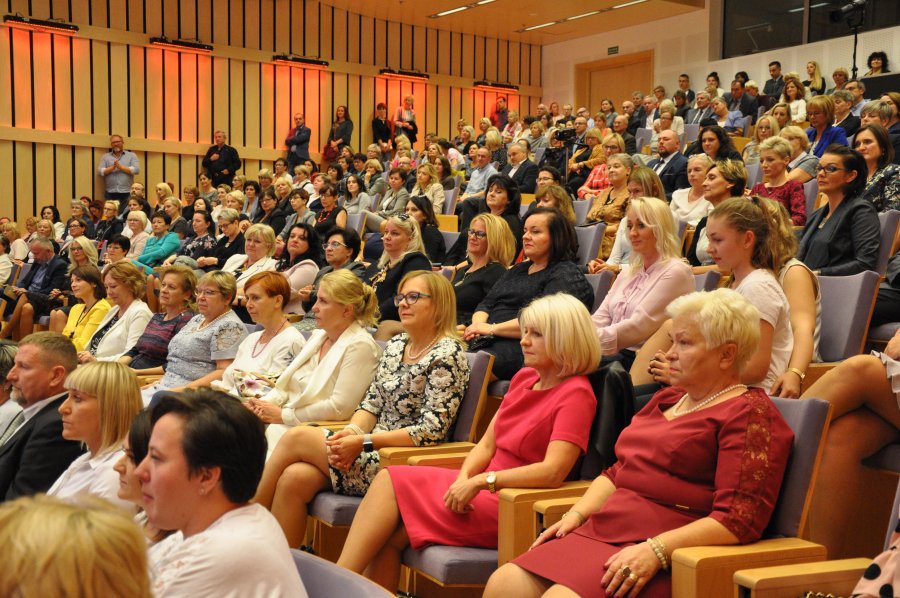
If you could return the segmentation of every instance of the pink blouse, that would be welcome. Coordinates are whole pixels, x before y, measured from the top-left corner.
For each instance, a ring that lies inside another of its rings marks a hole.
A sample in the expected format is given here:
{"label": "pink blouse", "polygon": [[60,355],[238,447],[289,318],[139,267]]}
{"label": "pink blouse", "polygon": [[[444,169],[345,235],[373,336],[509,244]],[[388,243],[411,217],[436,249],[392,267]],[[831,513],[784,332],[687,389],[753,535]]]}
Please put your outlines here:
{"label": "pink blouse", "polygon": [[632,274],[632,265],[623,268],[606,297],[592,317],[600,339],[603,355],[610,355],[627,348],[638,349],[662,324],[666,318],[665,309],[671,301],[678,297],[695,291],[695,281],[690,267],[680,259],[673,258],[665,260],[659,260],[649,267]]}

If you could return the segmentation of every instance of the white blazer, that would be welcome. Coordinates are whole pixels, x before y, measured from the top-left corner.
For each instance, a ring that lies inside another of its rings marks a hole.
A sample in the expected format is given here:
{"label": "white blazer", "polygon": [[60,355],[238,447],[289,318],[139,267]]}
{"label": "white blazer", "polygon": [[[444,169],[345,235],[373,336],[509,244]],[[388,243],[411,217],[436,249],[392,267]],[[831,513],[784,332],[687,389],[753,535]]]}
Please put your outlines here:
{"label": "white blazer", "polygon": [[316,357],[326,339],[325,330],[315,330],[300,352],[280,376],[273,389],[263,399],[282,407],[282,419],[284,423],[268,425],[267,434],[271,451],[282,435],[291,427],[306,421],[346,419],[356,410],[373,379],[381,356],[381,349],[369,333],[357,323],[352,323],[342,334],[310,374],[306,376],[306,384],[302,389],[294,385],[294,374]]}
{"label": "white blazer", "polygon": [[[94,356],[100,361],[115,361],[135,346],[145,329],[153,314],[147,305],[142,300],[134,300],[127,310],[111,328],[100,341]],[[119,313],[119,306],[113,306],[107,313],[96,330],[100,330]],[[90,346],[91,340],[85,345]]]}

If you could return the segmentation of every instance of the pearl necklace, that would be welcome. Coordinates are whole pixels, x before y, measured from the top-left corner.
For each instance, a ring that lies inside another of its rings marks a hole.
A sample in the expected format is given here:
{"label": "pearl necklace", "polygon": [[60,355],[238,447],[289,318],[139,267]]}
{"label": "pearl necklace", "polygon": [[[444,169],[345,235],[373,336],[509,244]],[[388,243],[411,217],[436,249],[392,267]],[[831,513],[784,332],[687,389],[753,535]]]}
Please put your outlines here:
{"label": "pearl necklace", "polygon": [[436,343],[443,334],[442,332],[439,332],[424,349],[417,354],[413,354],[411,347],[411,342],[406,346],[407,355],[410,360],[417,361]]}
{"label": "pearl necklace", "polygon": [[229,309],[224,312],[212,320],[207,322],[206,323],[205,319],[198,324],[197,331],[203,330],[213,324],[220,319],[225,316],[233,310]]}
{"label": "pearl necklace", "polygon": [[678,402],[672,410],[672,415],[674,419],[694,412],[711,403],[718,398],[731,391],[742,387],[746,389],[746,385],[742,384],[734,384],[698,403],[687,411],[679,412],[683,404],[689,395],[686,393]]}
{"label": "pearl necklace", "polygon": [[272,336],[272,337],[263,343],[262,344],[263,349],[257,354],[257,349],[261,342],[264,335],[261,335],[254,344],[251,353],[252,358],[257,358],[262,352],[268,344],[270,342],[276,337],[278,336],[284,327],[288,320],[285,318],[279,327]]}

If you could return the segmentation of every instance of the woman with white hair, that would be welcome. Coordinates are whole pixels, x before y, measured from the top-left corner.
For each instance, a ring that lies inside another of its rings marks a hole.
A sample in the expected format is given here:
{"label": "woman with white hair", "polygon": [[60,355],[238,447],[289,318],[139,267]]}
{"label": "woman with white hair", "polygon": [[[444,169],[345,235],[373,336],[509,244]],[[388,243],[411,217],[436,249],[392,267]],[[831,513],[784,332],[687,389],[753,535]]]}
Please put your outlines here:
{"label": "woman with white hair", "polygon": [[759,337],[759,311],[739,294],[726,288],[709,293],[692,293],[674,300],[668,308],[674,342],[667,355],[673,366],[673,386],[657,393],[621,434],[616,444],[617,462],[593,482],[584,495],[560,521],[541,533],[530,551],[500,568],[489,580],[484,596],[491,598],[502,596],[537,597],[549,591],[585,596],[668,596],[671,591],[670,561],[674,551],[683,547],[745,544],[759,539],[774,509],[792,445],[794,435],[764,391],[740,384],[741,371],[755,352]]}
{"label": "woman with white hair", "polygon": [[[369,577],[392,591],[398,586],[400,555],[407,542],[417,549],[432,544],[496,548],[498,536],[498,490],[505,487],[558,488],[586,448],[597,403],[586,375],[596,369],[601,351],[586,308],[579,300],[563,292],[537,298],[518,315],[525,366],[513,378],[501,407],[459,470],[434,467],[390,467],[377,474],[360,506],[338,564]],[[408,540],[401,542],[393,541],[399,532]]]}

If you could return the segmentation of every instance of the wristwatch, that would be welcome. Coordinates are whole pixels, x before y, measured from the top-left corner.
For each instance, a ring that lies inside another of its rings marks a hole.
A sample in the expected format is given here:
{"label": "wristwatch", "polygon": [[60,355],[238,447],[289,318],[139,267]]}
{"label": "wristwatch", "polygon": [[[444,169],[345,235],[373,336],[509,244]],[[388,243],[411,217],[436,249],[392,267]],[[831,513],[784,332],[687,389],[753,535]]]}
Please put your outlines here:
{"label": "wristwatch", "polygon": [[485,480],[488,485],[488,489],[491,494],[496,493],[496,472],[492,471],[487,474]]}
{"label": "wristwatch", "polygon": [[365,434],[363,437],[363,452],[371,452],[375,450],[375,448],[370,434]]}

